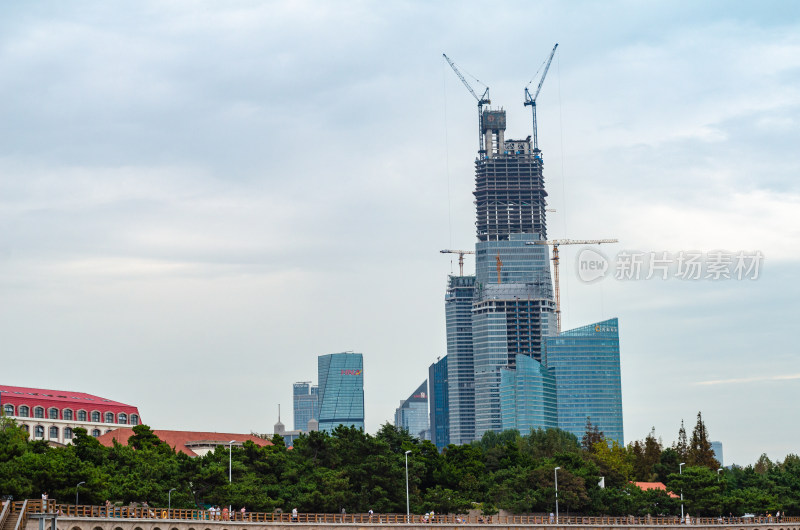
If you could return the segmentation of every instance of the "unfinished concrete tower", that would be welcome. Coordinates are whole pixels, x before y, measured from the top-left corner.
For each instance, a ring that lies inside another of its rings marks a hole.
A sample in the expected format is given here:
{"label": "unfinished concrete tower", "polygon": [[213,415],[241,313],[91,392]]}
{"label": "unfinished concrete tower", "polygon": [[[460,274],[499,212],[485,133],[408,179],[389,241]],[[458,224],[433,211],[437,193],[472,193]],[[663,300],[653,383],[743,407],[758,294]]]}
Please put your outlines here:
{"label": "unfinished concrete tower", "polygon": [[476,186],[474,192],[477,218],[476,223],[478,241],[507,241],[509,234],[538,234],[543,239],[547,239],[545,214],[547,193],[544,186],[543,163],[540,153],[533,153],[529,136],[526,140],[505,140],[506,114],[504,110],[484,110],[481,117],[481,127],[486,151],[485,156],[476,159]]}

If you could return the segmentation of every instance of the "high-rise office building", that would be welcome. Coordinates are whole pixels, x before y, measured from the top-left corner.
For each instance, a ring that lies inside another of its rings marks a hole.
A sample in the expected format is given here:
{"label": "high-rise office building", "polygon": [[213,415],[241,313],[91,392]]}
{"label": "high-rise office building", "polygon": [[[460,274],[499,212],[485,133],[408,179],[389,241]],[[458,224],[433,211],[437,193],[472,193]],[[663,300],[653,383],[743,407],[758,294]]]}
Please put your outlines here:
{"label": "high-rise office building", "polygon": [[421,439],[425,439],[429,427],[428,408],[428,383],[426,379],[407,399],[400,402],[400,406],[396,409],[395,416],[395,426],[408,432],[412,435]]}
{"label": "high-rise office building", "polygon": [[618,320],[614,318],[563,332],[559,335],[547,337],[545,343],[545,365],[555,376],[559,427],[581,438],[585,432],[587,418],[603,432],[606,438],[624,445],[621,387]]}
{"label": "high-rise office building", "polygon": [[447,337],[447,370],[449,429],[449,442],[458,445],[469,443],[475,439],[475,381],[473,351],[472,318],[472,308],[475,285],[475,276],[449,276],[445,302]]}
{"label": "high-rise office building", "polygon": [[329,432],[341,425],[364,429],[363,357],[360,353],[345,352],[318,356],[319,430]]}
{"label": "high-rise office building", "polygon": [[724,467],[723,456],[723,445],[721,441],[711,441],[711,448],[714,454],[714,458],[718,461],[721,467]]}
{"label": "high-rise office building", "polygon": [[430,431],[430,439],[440,451],[449,445],[450,441],[448,385],[448,357],[447,355],[432,364],[429,368],[428,389],[429,389]]}
{"label": "high-rise office building", "polygon": [[310,420],[318,420],[319,412],[318,391],[318,387],[310,382],[297,382],[293,384],[293,409],[294,429],[298,431],[308,432],[308,424]]}
{"label": "high-rise office building", "polygon": [[502,422],[502,430],[515,429],[526,435],[532,429],[540,429],[554,428],[558,426],[555,377],[540,362],[526,355],[517,355],[515,367],[508,367],[501,369],[500,399]]}

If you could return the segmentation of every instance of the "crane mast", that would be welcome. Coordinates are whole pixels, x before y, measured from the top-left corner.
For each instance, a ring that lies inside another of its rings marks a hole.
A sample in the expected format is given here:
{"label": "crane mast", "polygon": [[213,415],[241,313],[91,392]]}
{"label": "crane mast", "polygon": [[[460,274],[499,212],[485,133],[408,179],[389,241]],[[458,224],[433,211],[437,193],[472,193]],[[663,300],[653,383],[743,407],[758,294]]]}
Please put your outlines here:
{"label": "crane mast", "polygon": [[486,151],[484,143],[484,138],[482,132],[482,108],[484,104],[491,104],[489,93],[489,87],[487,87],[482,95],[478,96],[477,94],[458,69],[455,64],[447,55],[443,53],[443,56],[464,85],[476,100],[478,108],[479,143],[479,154],[481,158],[485,157]]}
{"label": "crane mast", "polygon": [[598,244],[617,243],[618,239],[570,240],[572,239],[557,239],[555,240],[543,240],[528,242],[525,244],[532,245],[551,245],[553,248],[553,255],[552,260],[554,265],[553,274],[555,296],[556,308],[557,331],[560,335],[561,329],[560,289],[559,280],[559,245],[583,245]]}
{"label": "crane mast", "polygon": [[537,121],[536,112],[536,100],[539,94],[558,45],[558,43],[556,43],[552,50],[544,68],[543,72],[535,93],[534,93],[532,97],[526,85],[524,92],[525,97],[524,106],[531,106],[532,110],[533,134],[534,150],[535,154],[539,152],[538,143]]}

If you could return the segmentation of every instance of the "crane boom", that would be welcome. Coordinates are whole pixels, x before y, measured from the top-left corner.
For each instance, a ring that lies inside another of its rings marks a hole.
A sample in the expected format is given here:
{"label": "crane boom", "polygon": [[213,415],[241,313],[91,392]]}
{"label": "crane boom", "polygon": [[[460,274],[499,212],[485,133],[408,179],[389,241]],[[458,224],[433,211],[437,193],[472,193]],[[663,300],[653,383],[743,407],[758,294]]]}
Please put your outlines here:
{"label": "crane boom", "polygon": [[479,97],[477,94],[461,73],[452,60],[447,55],[443,53],[443,56],[464,85],[476,100],[478,108],[479,141],[479,155],[484,156],[486,152],[484,144],[484,140],[482,132],[482,108],[484,104],[491,104],[489,93],[489,87],[487,86],[483,94]]}
{"label": "crane boom", "polygon": [[559,278],[559,245],[583,245],[596,244],[617,243],[619,239],[601,239],[583,240],[561,239],[555,240],[542,240],[526,242],[527,245],[549,245],[553,246],[553,255],[552,260],[554,265],[553,274],[556,308],[557,330],[560,335],[561,329],[560,289]]}
{"label": "crane boom", "polygon": [[455,250],[445,249],[440,251],[440,253],[447,254],[458,254],[459,258],[459,264],[460,276],[463,276],[464,254],[475,254],[475,251],[463,250]]}
{"label": "crane boom", "polygon": [[538,135],[536,113],[536,100],[540,92],[556,50],[558,46],[556,42],[547,61],[538,85],[534,95],[532,97],[526,85],[524,92],[525,97],[524,106],[531,106],[532,110],[533,133],[534,147],[534,152],[539,152],[538,145]]}

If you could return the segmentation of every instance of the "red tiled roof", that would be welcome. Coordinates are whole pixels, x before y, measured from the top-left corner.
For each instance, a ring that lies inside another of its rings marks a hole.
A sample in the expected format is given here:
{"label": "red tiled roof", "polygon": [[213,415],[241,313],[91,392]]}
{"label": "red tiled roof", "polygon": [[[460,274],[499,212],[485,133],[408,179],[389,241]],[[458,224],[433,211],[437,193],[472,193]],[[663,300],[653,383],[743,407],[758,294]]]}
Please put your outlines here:
{"label": "red tiled roof", "polygon": [[[177,450],[191,456],[199,456],[187,444],[199,442],[208,442],[217,445],[227,445],[232,439],[239,443],[249,440],[259,446],[273,445],[269,441],[250,434],[205,432],[161,430],[152,430],[158,438]],[[103,446],[112,447],[114,439],[126,446],[129,438],[134,434],[132,428],[118,428],[97,438]]]}
{"label": "red tiled roof", "polygon": [[0,402],[6,404],[35,406],[65,408],[77,410],[83,409],[88,411],[95,410],[102,412],[125,412],[131,414],[138,414],[137,407],[90,394],[78,392],[0,385]]}
{"label": "red tiled roof", "polygon": [[667,492],[670,497],[675,498],[680,497],[674,493],[667,491],[666,485],[661,482],[633,482],[636,486],[645,491],[653,489],[661,490]]}

